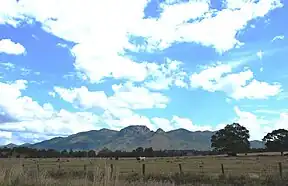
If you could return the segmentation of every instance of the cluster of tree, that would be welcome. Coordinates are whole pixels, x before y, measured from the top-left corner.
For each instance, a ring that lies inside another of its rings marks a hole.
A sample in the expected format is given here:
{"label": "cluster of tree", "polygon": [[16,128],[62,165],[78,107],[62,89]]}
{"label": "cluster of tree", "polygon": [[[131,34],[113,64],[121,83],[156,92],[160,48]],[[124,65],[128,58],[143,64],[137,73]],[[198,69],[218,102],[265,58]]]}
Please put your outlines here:
{"label": "cluster of tree", "polygon": [[30,158],[51,158],[70,157],[96,157],[96,153],[94,150],[86,151],[75,151],[71,150],[69,151],[65,150],[61,151],[57,151],[52,149],[46,149],[48,150],[42,149],[37,149],[26,147],[19,147],[9,148],[5,147],[0,149],[0,156],[1,158],[16,157],[21,158],[19,157]]}
{"label": "cluster of tree", "polygon": [[[233,124],[226,125],[226,127],[225,128],[218,131],[211,137],[211,147],[212,147],[214,151],[231,154],[233,155],[237,155],[237,153],[246,153],[251,151],[250,146],[249,138],[250,138],[249,130],[237,123],[233,123]],[[271,132],[264,136],[262,140],[265,143],[266,149],[262,149],[262,151],[279,152],[283,155],[283,152],[288,151],[288,131],[284,129],[279,129]]]}
{"label": "cluster of tree", "polygon": [[78,151],[68,150],[58,151],[51,149],[44,150],[44,149],[38,150],[40,149],[35,149],[27,147],[19,147],[9,148],[5,147],[0,149],[0,158],[16,157],[21,158],[19,157],[30,158],[50,158],[73,157],[101,157],[108,158],[131,157],[137,157],[141,156],[148,157],[173,157],[177,156],[198,155],[206,155],[219,154],[219,152],[213,151],[208,151],[186,150],[153,150],[152,146],[151,148],[145,148],[139,147],[132,151],[119,151],[121,150],[112,151],[106,148],[103,149],[98,152],[93,150],[85,151]]}
{"label": "cluster of tree", "polygon": [[134,150],[130,152],[124,151],[120,151],[118,150],[114,151],[110,151],[110,150],[106,148],[98,152],[97,156],[100,157],[140,157],[138,156],[146,157],[169,157],[182,156],[186,156],[190,154],[197,155],[198,153],[198,155],[206,153],[207,154],[211,153],[211,151],[206,151],[186,150],[153,150],[153,148],[152,147],[148,148],[139,147]]}

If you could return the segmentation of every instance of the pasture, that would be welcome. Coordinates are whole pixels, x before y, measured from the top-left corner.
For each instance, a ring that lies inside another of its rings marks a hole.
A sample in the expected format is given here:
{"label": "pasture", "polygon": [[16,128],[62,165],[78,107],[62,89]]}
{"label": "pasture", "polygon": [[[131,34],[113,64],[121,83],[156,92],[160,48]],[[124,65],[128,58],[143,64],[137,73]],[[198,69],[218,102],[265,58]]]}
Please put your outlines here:
{"label": "pasture", "polygon": [[[7,182],[7,177],[12,177],[18,174],[23,175],[16,179],[22,179],[26,176],[30,184],[37,182],[35,185],[41,185],[44,178],[50,182],[59,185],[74,185],[69,183],[79,180],[76,185],[93,185],[95,181],[101,178],[100,182],[107,185],[126,185],[124,182],[131,181],[128,185],[134,185],[140,183],[142,178],[149,177],[149,181],[144,184],[148,184],[153,180],[153,185],[160,184],[164,181],[164,185],[175,184],[169,182],[179,182],[183,181],[187,184],[198,185],[203,183],[207,184],[206,180],[210,180],[212,185],[218,183],[214,180],[225,179],[232,181],[232,178],[239,181],[249,180],[254,182],[258,180],[263,184],[267,178],[278,181],[285,180],[288,173],[288,157],[273,155],[259,156],[253,155],[243,156],[234,157],[213,156],[183,157],[161,158],[148,158],[144,161],[138,161],[134,158],[124,158],[117,160],[94,158],[73,158],[52,159],[18,159],[14,158],[0,159],[0,182]],[[112,184],[110,180],[114,180]],[[279,166],[279,161],[282,164]]]}

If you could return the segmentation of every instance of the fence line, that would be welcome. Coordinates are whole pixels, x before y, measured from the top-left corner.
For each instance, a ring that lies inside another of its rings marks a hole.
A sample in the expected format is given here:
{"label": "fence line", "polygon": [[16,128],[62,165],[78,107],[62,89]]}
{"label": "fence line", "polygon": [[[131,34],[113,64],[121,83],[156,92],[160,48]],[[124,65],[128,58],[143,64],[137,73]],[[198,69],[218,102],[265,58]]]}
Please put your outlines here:
{"label": "fence line", "polygon": [[[179,173],[182,174],[192,172],[190,171],[183,171],[183,166],[184,164],[184,168],[187,167],[184,163],[178,163]],[[277,163],[278,167],[278,171],[280,178],[283,178],[283,167],[282,162],[279,162]],[[66,170],[64,169],[70,167],[64,164],[63,166],[60,161],[55,167],[58,168],[59,172],[61,170]],[[228,170],[227,166],[226,169],[223,163],[221,163],[219,173],[222,173],[220,174],[225,175],[225,170]],[[142,175],[145,176],[146,174],[146,170],[147,166],[145,166],[150,164],[145,164],[144,162],[140,165],[142,165],[141,172],[142,170]],[[35,163],[35,167],[38,172],[39,172],[42,167],[46,167],[42,165],[38,161],[36,162]],[[110,176],[111,178],[115,170],[115,166],[112,162],[110,165]],[[89,164],[83,164],[83,171],[86,172],[88,171]],[[22,163],[21,165],[23,169],[28,169],[31,167],[27,166],[32,164],[26,164]],[[199,165],[199,171],[200,173],[200,168],[204,168],[202,164],[200,167]],[[93,166],[98,165],[96,164],[92,164]],[[120,166],[118,165],[118,167],[122,167]],[[75,166],[78,167],[80,166]],[[53,169],[53,166],[52,167]]]}

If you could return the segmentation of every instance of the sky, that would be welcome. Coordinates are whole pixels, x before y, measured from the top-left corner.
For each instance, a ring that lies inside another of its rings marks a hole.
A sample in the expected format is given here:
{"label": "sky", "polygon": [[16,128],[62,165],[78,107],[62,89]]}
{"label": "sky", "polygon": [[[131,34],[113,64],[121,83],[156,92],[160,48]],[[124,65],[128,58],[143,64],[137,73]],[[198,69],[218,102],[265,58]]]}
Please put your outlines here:
{"label": "sky", "polygon": [[59,136],[67,136],[78,132],[106,128],[118,130],[130,125],[145,125],[152,130],[162,129],[166,131],[182,128],[192,131],[218,130],[236,121],[250,130],[250,140],[261,140],[266,133],[279,128],[288,129],[288,70],[287,65],[288,39],[288,28],[284,23],[288,16],[288,2],[281,0],[129,0],[18,0],[0,0],[0,144],[16,143],[14,144],[33,143]]}

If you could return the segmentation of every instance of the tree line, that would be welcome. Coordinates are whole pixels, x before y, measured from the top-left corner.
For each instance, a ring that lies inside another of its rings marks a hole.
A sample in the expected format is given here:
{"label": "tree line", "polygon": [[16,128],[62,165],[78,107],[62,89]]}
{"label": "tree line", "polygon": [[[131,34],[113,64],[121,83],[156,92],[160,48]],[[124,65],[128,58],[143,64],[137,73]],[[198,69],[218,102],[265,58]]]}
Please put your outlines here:
{"label": "tree line", "polygon": [[[211,137],[211,146],[214,151],[225,153],[233,155],[237,155],[237,153],[245,153],[249,152],[250,148],[250,144],[249,140],[250,136],[248,129],[238,123],[232,123],[234,124],[229,124],[225,126],[225,128],[218,131]],[[288,151],[288,131],[284,129],[277,129],[265,135],[262,140],[265,144],[265,148],[264,151],[275,152],[280,152],[283,157],[285,151]]]}
{"label": "tree line", "polygon": [[249,137],[250,138],[249,130],[237,123],[227,125],[222,129],[216,132],[211,138],[211,150],[207,151],[189,150],[153,150],[153,147],[147,148],[139,147],[131,151],[119,151],[121,150],[112,151],[107,148],[104,148],[98,152],[94,150],[84,151],[71,150],[73,149],[59,151],[51,149],[37,149],[26,147],[19,147],[9,148],[5,147],[0,149],[0,157],[3,158],[14,157],[18,158],[22,157],[27,158],[50,158],[73,157],[96,157],[113,158],[117,159],[120,157],[137,157],[141,156],[148,157],[172,157],[177,156],[210,155],[228,154],[229,155],[237,155],[237,153],[264,152],[280,152],[283,156],[285,151],[288,151],[288,131],[284,129],[275,130],[268,134],[264,136],[262,140],[265,144],[265,148],[259,149],[254,149],[250,147]]}
{"label": "tree line", "polygon": [[73,149],[59,151],[52,149],[37,149],[26,147],[19,147],[9,148],[5,147],[0,149],[0,158],[8,158],[10,157],[23,158],[72,158],[91,157],[89,158],[97,157],[110,158],[114,158],[118,159],[120,157],[137,157],[141,156],[148,157],[167,157],[182,156],[186,156],[190,154],[195,155],[209,155],[214,152],[208,151],[184,150],[155,150],[151,147],[147,148],[138,147],[132,151],[119,151],[121,150],[112,151],[106,148],[103,149],[98,152],[94,150],[84,151],[71,150]]}

